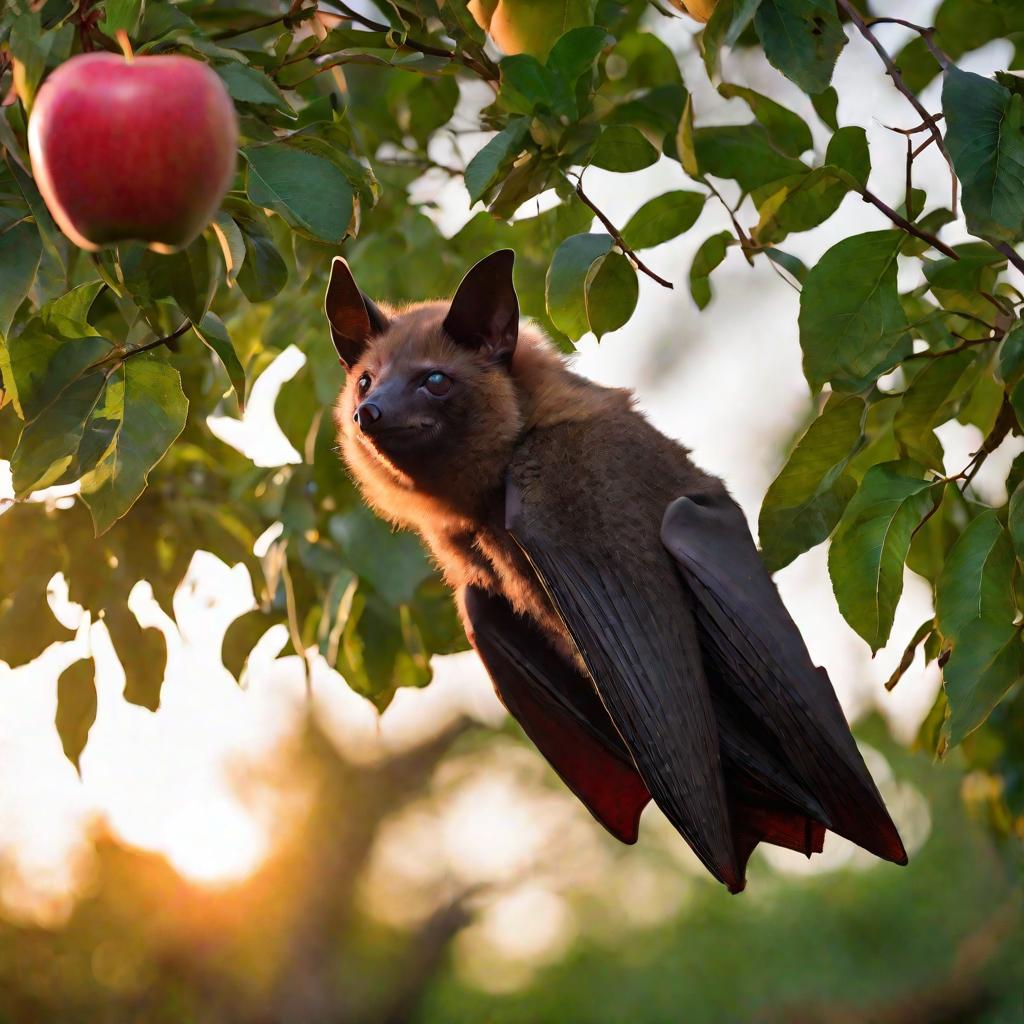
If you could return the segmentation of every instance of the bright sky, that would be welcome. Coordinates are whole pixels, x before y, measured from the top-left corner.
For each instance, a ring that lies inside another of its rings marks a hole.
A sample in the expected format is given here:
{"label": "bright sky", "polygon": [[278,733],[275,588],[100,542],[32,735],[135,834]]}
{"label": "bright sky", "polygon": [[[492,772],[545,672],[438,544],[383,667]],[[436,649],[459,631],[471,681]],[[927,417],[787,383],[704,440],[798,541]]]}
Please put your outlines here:
{"label": "bright sky", "polygon": [[[82,629],[76,643],[52,648],[34,664],[12,672],[0,663],[0,855],[18,870],[0,884],[0,901],[31,919],[58,920],[88,869],[88,823],[99,815],[124,842],[163,853],[179,871],[199,883],[222,884],[249,874],[268,852],[280,807],[240,801],[236,785],[238,764],[268,756],[297,726],[305,695],[297,659],[273,660],[284,637],[266,637],[241,690],[218,662],[222,630],[253,601],[247,574],[200,554],[175,602],[180,637],[140,586],[132,598],[141,619],[167,631],[171,658],[158,714],[127,705],[120,696],[122,677],[102,626]],[[631,323],[599,344],[583,341],[575,368],[600,382],[635,388],[642,407],[661,430],[691,446],[696,462],[725,479],[753,522],[787,440],[807,410],[796,332],[798,295],[760,264],[751,271],[735,248],[714,276],[715,302],[700,315],[686,292],[686,274],[701,240],[728,225],[724,212],[711,203],[688,234],[644,255],[652,267],[678,284],[671,294],[641,276],[640,305]],[[909,737],[932,702],[939,679],[916,664],[891,695],[881,687],[914,629],[930,614],[928,587],[909,574],[890,645],[874,659],[840,617],[828,584],[823,545],[778,574],[779,586],[817,661],[828,668],[848,715],[877,704],[901,736]],[[535,808],[516,816],[516,783],[497,761],[446,805],[441,833],[424,813],[396,823],[394,841],[380,853],[387,864],[412,842],[464,877],[501,875],[524,867],[549,826],[564,828],[565,800],[538,827]],[[314,701],[332,737],[350,755],[372,758],[442,724],[460,710],[493,724],[504,716],[474,655],[439,659],[436,683],[424,691],[403,691],[379,722],[372,708],[322,665],[314,677]],[[855,37],[838,62],[839,122],[867,125],[874,166],[872,189],[897,205],[902,188],[903,149],[884,124],[911,125],[916,115],[888,85],[875,57]],[[525,947],[511,953],[529,961],[532,948],[561,949],[572,934],[564,906],[552,889],[532,880],[511,888],[465,936],[467,948],[519,934]],[[57,674],[83,650],[89,632],[99,668],[99,714],[82,761],[81,781],[64,758],[53,725]],[[257,382],[244,421],[221,419],[212,424],[217,434],[263,464],[277,465],[297,458],[270,415],[276,388],[301,365],[302,355],[290,349]],[[665,160],[629,180],[591,168],[586,177],[588,192],[616,223],[623,223],[642,201],[669,189],[692,187],[676,163]],[[698,65],[688,21],[658,22],[659,35],[680,52],[699,116],[707,121],[748,120],[743,103],[718,99]],[[785,247],[810,263],[843,234],[888,226],[880,214],[851,196],[828,226],[788,240]],[[766,65],[732,56],[725,65],[731,79],[780,97],[816,125],[808,100]],[[461,186],[429,176],[420,187],[440,197],[440,223],[454,232],[469,216]],[[635,890],[623,895],[622,905],[641,916],[674,908],[661,881],[636,875]],[[978,431],[953,424],[941,430],[951,471],[960,469],[979,440]],[[948,170],[932,149],[917,162],[918,183],[936,199],[948,189]],[[979,473],[978,488],[995,501],[1012,451],[1006,445]],[[1007,65],[1008,48],[994,44],[963,62],[981,73]],[[928,814],[905,793],[904,817],[923,838]],[[927,23],[936,3],[906,1],[900,14]],[[52,603],[67,624],[77,625],[80,615],[57,592]],[[902,29],[887,29],[890,50],[903,43]],[[503,815],[483,821],[480,808],[501,806]],[[468,158],[483,139],[461,138]],[[926,107],[938,108],[935,85],[923,97]],[[839,847],[831,862],[853,856]],[[381,871],[380,892],[394,872]],[[532,932],[514,923],[534,921]]]}

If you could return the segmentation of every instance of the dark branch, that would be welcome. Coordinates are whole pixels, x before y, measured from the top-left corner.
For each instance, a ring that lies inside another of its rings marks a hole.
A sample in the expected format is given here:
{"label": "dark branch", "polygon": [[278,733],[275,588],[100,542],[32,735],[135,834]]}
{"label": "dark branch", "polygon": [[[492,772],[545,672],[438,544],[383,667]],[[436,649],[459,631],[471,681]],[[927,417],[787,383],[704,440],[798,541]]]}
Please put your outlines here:
{"label": "dark branch", "polygon": [[256,22],[244,28],[234,28],[215,33],[210,37],[215,41],[221,41],[226,39],[243,35],[284,22],[293,22],[297,24],[314,16],[317,12],[316,6],[307,9],[292,10],[276,17]]}
{"label": "dark branch", "polygon": [[887,69],[887,73],[896,88],[904,95],[921,117],[923,123],[927,124],[930,132],[949,166],[952,180],[952,209],[957,210],[957,195],[958,181],[942,136],[935,123],[935,119],[922,104],[918,98],[903,80],[899,69],[850,0],[837,0],[838,4],[878,54]]}
{"label": "dark branch", "polygon": [[[420,42],[407,37],[399,48],[405,48],[428,55],[446,58],[462,65],[493,85],[499,81],[499,72],[489,61],[485,63],[457,50],[448,50]],[[326,5],[333,8],[345,17],[371,30],[385,33],[393,31],[391,26],[377,22],[354,10],[341,0],[322,0]]]}
{"label": "dark branch", "polygon": [[637,269],[665,288],[673,289],[674,285],[651,270],[624,241],[619,230],[601,210],[587,197],[582,188],[582,173],[576,184],[576,192],[579,198],[597,217],[618,246]]}
{"label": "dark branch", "polygon": [[1024,260],[1008,242],[1002,242],[992,243],[999,252],[1006,256],[1010,263],[1019,271],[1024,273]]}
{"label": "dark branch", "polygon": [[936,237],[904,218],[867,189],[863,188],[859,190],[863,200],[873,205],[883,213],[896,225],[908,233],[920,239],[953,260],[959,260],[959,257],[955,251]]}
{"label": "dark branch", "polygon": [[126,358],[137,355],[164,345],[168,345],[187,332],[192,326],[191,321],[186,320],[170,334],[134,348],[128,350],[119,354],[119,358]]}

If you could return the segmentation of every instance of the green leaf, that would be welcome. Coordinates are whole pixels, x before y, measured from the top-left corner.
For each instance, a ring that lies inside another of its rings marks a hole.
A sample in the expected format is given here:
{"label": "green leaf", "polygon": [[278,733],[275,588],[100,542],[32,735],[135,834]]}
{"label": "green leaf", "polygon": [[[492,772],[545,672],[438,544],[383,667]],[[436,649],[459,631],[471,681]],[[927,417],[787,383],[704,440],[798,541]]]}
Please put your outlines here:
{"label": "green leaf", "polygon": [[1007,334],[1000,346],[998,364],[1000,377],[1007,386],[1006,389],[1019,424],[1024,423],[1024,321],[1018,321]]}
{"label": "green leaf", "polygon": [[902,238],[899,232],[885,230],[851,236],[842,240],[827,251],[809,273],[801,293],[799,324],[805,375],[813,390],[829,380],[838,387],[858,390],[894,365],[909,348],[908,321],[900,303],[897,288],[897,256]]}
{"label": "green leaf", "polygon": [[865,129],[858,126],[848,126],[836,130],[827,144],[825,159],[826,163],[844,170],[862,186],[866,187],[871,169],[870,153]]}
{"label": "green leaf", "polygon": [[101,281],[93,281],[78,286],[42,306],[37,315],[44,324],[51,327],[63,320],[83,325],[88,331],[93,329],[87,325],[88,317],[93,304],[100,293],[107,286]]}
{"label": "green leaf", "polygon": [[239,287],[250,302],[257,303],[268,301],[278,295],[286,285],[289,275],[288,268],[265,224],[255,218],[233,215],[242,234],[245,250],[245,258],[237,274]]}
{"label": "green leaf", "polygon": [[765,128],[771,140],[783,153],[795,158],[813,147],[813,142],[810,129],[801,117],[786,107],[752,89],[728,83],[722,83],[717,89],[724,98],[740,98],[744,100],[759,123]]}
{"label": "green leaf", "polygon": [[820,93],[829,86],[836,61],[847,39],[839,19],[835,3],[830,0],[762,0],[755,15],[754,24],[768,61],[805,92],[811,94]]}
{"label": "green leaf", "polygon": [[97,711],[97,694],[95,682],[95,665],[91,657],[74,662],[62,672],[57,682],[57,704],[55,722],[65,755],[80,774],[80,757],[86,745],[90,730],[95,720]]}
{"label": "green leaf", "polygon": [[768,259],[786,271],[798,282],[803,285],[809,272],[805,264],[797,257],[791,254],[775,248],[768,248],[764,250]]}
{"label": "green leaf", "polygon": [[976,362],[974,353],[963,352],[931,360],[913,379],[905,392],[894,420],[895,435],[903,454],[938,472],[943,473],[943,450],[933,431],[939,425],[954,417],[958,409],[957,398],[962,396],[964,375]]}
{"label": "green leaf", "polygon": [[808,230],[821,224],[835,213],[850,188],[833,167],[826,165],[797,178],[784,179],[765,188],[777,190],[758,203],[760,219],[752,234],[761,245],[780,242],[790,234]]}
{"label": "green leaf", "polygon": [[753,19],[761,0],[719,0],[701,35],[700,43],[705,65],[709,78],[714,78],[717,73],[721,48],[734,46],[743,32]]}
{"label": "green leaf", "polygon": [[979,619],[973,623],[955,647],[943,672],[943,684],[949,707],[947,726],[949,745],[955,746],[981,725],[1013,685],[1020,681],[1024,672],[1024,649],[1019,628],[1010,623]]}
{"label": "green leaf", "polygon": [[837,113],[838,101],[838,95],[832,86],[820,92],[812,94],[810,98],[815,111],[821,121],[834,132],[838,129]]}
{"label": "green leaf", "polygon": [[326,242],[339,243],[344,240],[352,217],[353,203],[353,190],[346,175],[330,161],[312,153],[282,144],[246,148],[241,151],[248,166],[247,185],[248,196],[255,205],[277,212],[292,228]]}
{"label": "green leaf", "polygon": [[212,64],[213,69],[225,84],[232,99],[238,102],[275,109],[289,115],[294,115],[293,108],[275,83],[265,74],[253,66],[242,64],[238,60]]}
{"label": "green leaf", "polygon": [[546,280],[546,305],[549,317],[557,328],[575,342],[591,329],[587,308],[587,283],[591,278],[592,267],[607,255],[614,242],[608,234],[577,234],[566,239],[556,251],[549,268]]}
{"label": "green leaf", "polygon": [[267,632],[270,627],[284,620],[284,616],[272,616],[260,609],[254,609],[238,617],[228,626],[222,642],[221,659],[228,672],[238,681],[242,681],[251,651]]}
{"label": "green leaf", "polygon": [[155,712],[160,704],[160,696],[167,663],[167,646],[162,632],[154,627],[143,628],[124,602],[114,602],[107,606],[103,620],[109,632],[114,648],[125,674],[124,697],[127,702]]}
{"label": "green leaf", "polygon": [[780,473],[769,488],[762,505],[758,529],[763,558],[770,572],[778,571],[799,555],[825,540],[832,532],[856,489],[856,482],[846,470],[850,460],[864,442],[863,427],[867,405],[861,397],[832,396],[820,416],[814,420],[797,444]]}
{"label": "green leaf", "polygon": [[199,324],[193,324],[193,328],[202,341],[217,355],[223,365],[235,394],[240,412],[244,412],[246,380],[244,370],[224,323],[216,314],[206,313]]}
{"label": "green leaf", "polygon": [[234,285],[245,258],[246,252],[246,243],[242,232],[235,220],[228,214],[222,211],[216,215],[211,226],[219,242],[224,260],[226,280],[229,287]]}
{"label": "green leaf", "polygon": [[74,637],[73,632],[62,625],[53,615],[47,600],[47,585],[52,572],[45,572],[21,578],[14,592],[0,598],[0,659],[14,669],[34,660],[53,643],[68,641]]}
{"label": "green leaf", "polygon": [[730,231],[722,231],[706,239],[696,252],[690,271],[689,277],[691,294],[699,309],[704,309],[710,303],[712,296],[710,281],[710,275],[723,261],[729,247],[736,241]]}
{"label": "green leaf", "polygon": [[396,607],[411,600],[419,584],[433,573],[417,536],[407,532],[396,532],[361,504],[347,514],[331,516],[329,527],[332,537],[341,547],[348,565],[363,579],[370,583],[376,592],[392,606]]}
{"label": "green leaf", "polygon": [[614,41],[603,27],[593,25],[585,25],[569,30],[556,41],[547,58],[546,65],[548,69],[556,73],[572,88],[583,75],[591,71],[597,58],[608,43]]}
{"label": "green leaf", "polygon": [[528,133],[529,121],[525,118],[516,118],[509,122],[508,126],[488,142],[472,159],[467,166],[464,175],[471,205],[481,199],[495,181],[502,167],[514,160],[522,150],[522,145]]}
{"label": "green leaf", "polygon": [[593,165],[609,171],[618,172],[630,172],[643,169],[657,162],[659,156],[658,152],[636,128],[626,125],[612,125],[603,130],[591,158]]}
{"label": "green leaf", "polygon": [[586,308],[590,328],[599,342],[604,334],[617,330],[628,322],[636,307],[638,296],[637,274],[631,262],[622,253],[610,252],[593,265],[586,281]]}
{"label": "green leaf", "polygon": [[20,221],[0,235],[0,340],[7,333],[15,314],[32,287],[42,253],[42,242],[35,224],[29,221]]}
{"label": "green leaf", "polygon": [[648,201],[631,217],[622,230],[623,239],[629,247],[635,250],[657,246],[687,231],[696,221],[704,207],[706,196],[700,192],[677,190],[656,197]]}
{"label": "green leaf", "polygon": [[145,489],[149,472],[160,460],[184,428],[188,406],[178,371],[154,354],[145,353],[130,358],[110,376],[104,399],[104,416],[113,422],[114,435],[110,447],[96,468],[81,479],[82,496],[92,515],[97,535],[105,531],[127,512]]}
{"label": "green leaf", "polygon": [[701,173],[735,180],[746,193],[782,178],[806,173],[808,168],[798,160],[784,154],[773,145],[766,131],[759,123],[698,128],[693,133],[696,158]]}
{"label": "green leaf", "polygon": [[681,164],[685,172],[691,177],[700,179],[702,172],[697,157],[692,105],[692,97],[688,95],[685,103],[683,112],[678,125],[675,141],[677,153]]}
{"label": "green leaf", "polygon": [[138,244],[120,246],[119,260],[126,288],[140,306],[152,307],[160,300],[170,298],[174,300],[188,319],[199,322],[209,307],[217,284],[217,278],[211,266],[208,239],[201,236],[186,248],[170,254],[158,254]]}
{"label": "green leaf", "polygon": [[74,482],[95,466],[109,445],[113,431],[111,422],[105,417],[103,399],[106,391],[107,375],[101,371],[93,371],[75,379],[37,416],[26,425],[11,458],[11,467],[15,494],[20,497],[52,485]]}
{"label": "green leaf", "polygon": [[1024,96],[1013,94],[1001,85],[982,76],[951,67],[946,74],[942,95],[947,147],[962,188],[961,203],[970,232],[1013,242],[1024,232],[1024,190],[1020,187],[1024,173],[1024,137],[1021,124]]}
{"label": "green leaf", "polygon": [[535,57],[526,53],[506,57],[499,63],[501,81],[498,101],[513,114],[529,115],[539,110],[553,111],[571,100],[564,84]]}
{"label": "green leaf", "polygon": [[138,25],[143,5],[143,0],[106,0],[103,19],[100,23],[100,30],[113,39],[118,31],[124,31],[130,36],[134,34]]}
{"label": "green leaf", "polygon": [[13,70],[13,79],[15,90],[26,111],[30,113],[41,80],[48,66],[53,66],[68,58],[75,36],[74,26],[68,21],[59,27],[43,31],[40,11],[28,9],[29,5],[25,4],[26,10],[10,19],[7,43],[10,53],[17,62]]}
{"label": "green leaf", "polygon": [[29,321],[20,333],[9,338],[5,346],[0,346],[0,366],[5,384],[20,416],[27,420],[34,419],[71,382],[89,366],[111,354],[111,343],[99,336],[92,326],[54,314],[46,319],[36,317]]}
{"label": "green leaf", "polygon": [[1013,586],[1015,556],[1010,537],[993,510],[986,510],[972,520],[948,554],[944,568],[936,586],[936,616],[939,629],[947,640],[956,645],[964,641],[972,625],[979,619],[999,624],[1012,624],[1015,613]]}
{"label": "green leaf", "polygon": [[1019,464],[1015,461],[1016,473],[1012,470],[1007,482],[1007,488],[1011,493],[1008,509],[1007,524],[1017,558],[1024,564],[1024,488],[1018,478],[1021,466],[1024,462],[1024,452],[1016,458],[1023,461]]}
{"label": "green leaf", "polygon": [[895,461],[872,466],[866,473],[857,491],[845,509],[829,551],[829,571],[839,608],[847,622],[870,646],[873,652],[886,645],[903,585],[904,566],[913,532],[934,505],[936,484],[924,478],[922,467],[910,461]]}

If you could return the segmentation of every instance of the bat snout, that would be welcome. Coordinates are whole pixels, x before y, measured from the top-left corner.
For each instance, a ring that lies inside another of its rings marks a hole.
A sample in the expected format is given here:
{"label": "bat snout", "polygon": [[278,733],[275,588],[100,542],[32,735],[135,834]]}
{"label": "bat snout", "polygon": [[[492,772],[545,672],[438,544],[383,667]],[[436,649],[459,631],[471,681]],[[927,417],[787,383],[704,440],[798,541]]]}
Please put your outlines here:
{"label": "bat snout", "polygon": [[383,411],[379,405],[371,401],[363,401],[356,409],[352,418],[364,433],[372,433],[381,423],[383,419]]}

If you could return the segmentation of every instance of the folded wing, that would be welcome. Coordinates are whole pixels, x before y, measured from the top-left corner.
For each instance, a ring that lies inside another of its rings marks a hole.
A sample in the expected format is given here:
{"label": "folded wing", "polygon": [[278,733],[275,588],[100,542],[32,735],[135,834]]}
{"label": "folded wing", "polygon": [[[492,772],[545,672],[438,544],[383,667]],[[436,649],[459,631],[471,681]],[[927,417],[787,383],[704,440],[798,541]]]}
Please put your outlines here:
{"label": "folded wing", "polygon": [[[759,779],[770,800],[781,800],[785,807],[767,824],[766,841],[776,842],[772,830],[790,835],[805,816],[808,840],[820,845],[820,825],[829,828],[882,858],[901,864],[908,860],[903,844],[858,750],[826,672],[814,666],[805,645],[758,554],[740,509],[725,493],[679,498],[666,509],[661,535],[696,599],[699,636],[709,676],[713,678],[724,745],[746,752],[747,781]],[[780,790],[778,772],[796,789]],[[760,801],[759,806],[772,810],[770,802]]]}
{"label": "folded wing", "polygon": [[733,837],[716,722],[701,657],[690,595],[659,541],[657,522],[640,521],[617,530],[601,518],[622,515],[599,490],[588,496],[576,489],[575,500],[586,502],[573,521],[565,512],[551,516],[550,486],[543,496],[510,480],[507,495],[507,526],[533,565],[584,660],[598,694],[651,796],[713,875],[735,892],[745,885]]}
{"label": "folded wing", "polygon": [[615,837],[626,843],[636,842],[640,815],[651,797],[629,754],[593,688],[591,681],[568,659],[556,651],[534,623],[516,613],[504,598],[470,585],[462,595],[471,639],[490,675],[500,700],[571,790]]}

